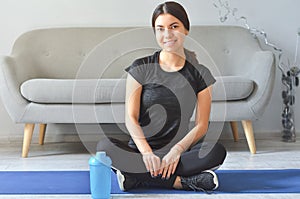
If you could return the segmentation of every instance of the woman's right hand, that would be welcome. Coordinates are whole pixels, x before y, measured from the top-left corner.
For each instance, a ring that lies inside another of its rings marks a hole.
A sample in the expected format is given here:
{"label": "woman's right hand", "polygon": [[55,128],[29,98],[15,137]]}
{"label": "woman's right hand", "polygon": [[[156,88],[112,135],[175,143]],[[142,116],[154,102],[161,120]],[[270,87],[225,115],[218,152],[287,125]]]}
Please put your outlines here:
{"label": "woman's right hand", "polygon": [[159,175],[160,168],[161,162],[160,158],[152,152],[145,152],[147,153],[142,153],[144,163],[147,169],[150,173],[152,177],[155,177]]}

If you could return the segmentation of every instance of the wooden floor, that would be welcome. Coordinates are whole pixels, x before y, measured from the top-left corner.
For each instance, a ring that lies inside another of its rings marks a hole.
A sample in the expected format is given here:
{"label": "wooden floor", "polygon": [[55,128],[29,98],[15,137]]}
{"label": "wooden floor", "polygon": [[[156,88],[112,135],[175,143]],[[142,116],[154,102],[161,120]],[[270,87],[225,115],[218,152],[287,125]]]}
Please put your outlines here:
{"label": "wooden floor", "polygon": [[[42,146],[35,144],[31,146],[28,159],[21,158],[21,144],[17,143],[5,144],[1,143],[0,152],[0,171],[18,171],[25,170],[29,171],[48,170],[89,170],[88,162],[90,155],[81,143],[47,143],[46,139],[46,144]],[[257,154],[251,155],[248,150],[245,139],[235,143],[231,140],[220,140],[228,150],[228,155],[223,166],[219,169],[287,169],[300,168],[300,139],[295,143],[285,143],[280,141],[280,135],[262,137],[256,140],[257,148]],[[187,198],[191,199],[195,198],[210,199],[239,199],[243,198],[248,199],[255,197],[256,199],[273,198],[288,199],[300,198],[300,194],[235,194],[209,195],[203,194],[199,195],[195,194],[186,195],[161,195],[112,195],[112,198],[118,199],[125,198],[143,198],[147,199],[158,198]],[[15,198],[26,199],[44,198],[79,199],[86,199],[91,198],[90,195],[4,195],[0,195],[1,199]]]}

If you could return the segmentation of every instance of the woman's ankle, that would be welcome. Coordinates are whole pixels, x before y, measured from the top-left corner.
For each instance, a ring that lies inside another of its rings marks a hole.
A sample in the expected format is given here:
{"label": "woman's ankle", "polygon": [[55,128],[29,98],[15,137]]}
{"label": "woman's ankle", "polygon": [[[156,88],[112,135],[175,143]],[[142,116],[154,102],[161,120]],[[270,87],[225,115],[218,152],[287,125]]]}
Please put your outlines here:
{"label": "woman's ankle", "polygon": [[178,189],[182,189],[181,178],[180,176],[177,176],[173,185],[173,188]]}

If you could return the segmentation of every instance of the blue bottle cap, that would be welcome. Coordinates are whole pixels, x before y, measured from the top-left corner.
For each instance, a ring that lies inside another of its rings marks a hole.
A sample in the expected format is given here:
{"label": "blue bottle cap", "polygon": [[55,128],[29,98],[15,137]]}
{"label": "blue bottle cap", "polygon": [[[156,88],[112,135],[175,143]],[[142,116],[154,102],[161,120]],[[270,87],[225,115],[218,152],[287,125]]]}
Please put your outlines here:
{"label": "blue bottle cap", "polygon": [[110,158],[107,155],[106,157],[106,152],[102,151],[98,151],[100,152],[97,152],[95,157],[91,157],[89,161],[90,166],[91,165],[95,165],[104,164],[106,166],[111,167],[112,162]]}

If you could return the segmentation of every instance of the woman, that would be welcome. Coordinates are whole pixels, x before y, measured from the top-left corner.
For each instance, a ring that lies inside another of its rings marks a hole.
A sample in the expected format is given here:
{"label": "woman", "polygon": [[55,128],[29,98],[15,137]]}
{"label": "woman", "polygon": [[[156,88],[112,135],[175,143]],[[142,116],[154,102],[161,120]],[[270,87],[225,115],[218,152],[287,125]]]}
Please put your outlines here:
{"label": "woman", "polygon": [[[158,45],[162,48],[150,56],[135,60],[133,64],[125,70],[128,72],[126,87],[126,125],[131,137],[128,145],[122,145],[119,141],[111,139],[114,144],[128,151],[133,151],[141,155],[140,160],[135,160],[137,165],[142,164],[148,171],[141,173],[136,173],[117,170],[119,186],[124,191],[140,187],[153,187],[170,188],[199,191],[209,191],[218,188],[218,182],[216,174],[212,171],[220,166],[224,160],[227,153],[221,144],[210,144],[201,142],[207,131],[209,123],[212,85],[215,81],[209,70],[198,62],[194,54],[183,47],[185,35],[188,35],[190,26],[188,17],[183,7],[175,2],[167,2],[159,5],[155,10],[152,17],[152,24]],[[107,145],[98,143],[98,150],[104,150],[114,159],[118,159],[109,150]],[[189,122],[194,110],[196,108],[195,126],[189,131]],[[205,157],[199,157],[199,150],[207,149]]]}

